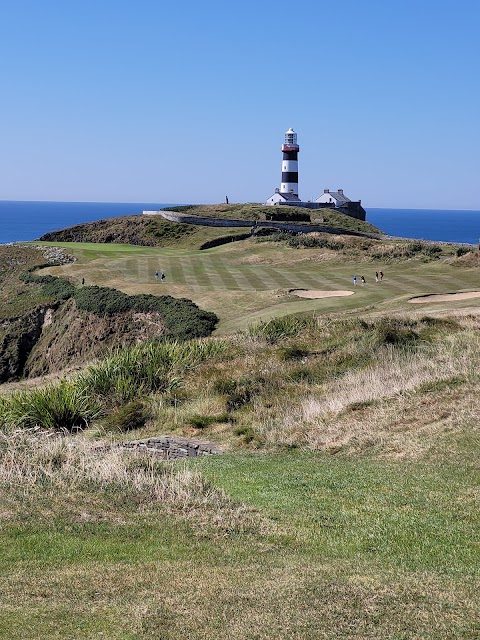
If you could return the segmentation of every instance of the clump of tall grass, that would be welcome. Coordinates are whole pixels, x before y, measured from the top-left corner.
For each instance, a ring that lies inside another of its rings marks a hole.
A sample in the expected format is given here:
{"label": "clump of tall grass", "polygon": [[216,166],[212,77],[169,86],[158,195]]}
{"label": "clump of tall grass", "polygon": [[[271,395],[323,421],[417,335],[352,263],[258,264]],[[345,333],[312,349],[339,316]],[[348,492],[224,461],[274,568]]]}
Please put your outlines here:
{"label": "clump of tall grass", "polygon": [[42,434],[22,430],[9,435],[0,434],[0,484],[5,486],[14,485],[32,489],[39,486],[57,490],[68,490],[93,485],[104,488],[117,485],[143,494],[150,499],[165,501],[172,501],[184,504],[194,501],[199,502],[217,499],[216,490],[203,480],[199,473],[182,468],[172,468],[153,456],[138,454],[120,447],[99,446],[79,436],[73,439],[49,433]]}
{"label": "clump of tall grass", "polygon": [[72,431],[85,428],[93,420],[100,415],[100,408],[95,399],[73,381],[63,381],[58,384],[51,384],[43,388],[17,392],[2,398],[0,405],[0,418],[4,426],[29,428],[39,426],[48,430],[59,430]]}
{"label": "clump of tall grass", "polygon": [[[190,469],[184,464],[168,464],[154,456],[119,447],[100,446],[78,434],[74,438],[52,433],[21,430],[8,435],[0,433],[0,488],[14,493],[20,491],[23,499],[31,496],[34,500],[40,495],[53,498],[52,509],[64,509],[72,499],[82,501],[84,495],[114,494],[133,498],[136,505],[141,504],[148,510],[160,504],[185,518],[204,535],[207,526],[214,535],[216,530],[221,535],[253,532],[257,535],[271,526],[254,511],[240,503],[233,502],[222,490],[215,487],[196,470]],[[15,503],[20,507],[23,501],[19,500]],[[106,517],[103,509],[100,517]]]}
{"label": "clump of tall grass", "polygon": [[118,404],[125,404],[140,396],[153,392],[170,392],[180,384],[183,374],[203,361],[222,352],[226,346],[223,341],[213,340],[193,340],[188,342],[168,341],[154,341],[118,350],[99,363],[91,366],[79,377],[77,384],[83,389],[96,396],[107,398]]}
{"label": "clump of tall grass", "polygon": [[73,431],[85,428],[95,419],[110,411],[114,407],[119,408],[149,393],[160,391],[170,391],[179,385],[186,371],[196,366],[206,359],[222,352],[225,347],[225,342],[210,340],[196,340],[188,342],[155,341],[119,350],[98,363],[89,367],[75,379],[32,390],[18,392],[0,398],[0,426],[14,428],[39,426],[45,429]]}
{"label": "clump of tall grass", "polygon": [[265,321],[259,322],[248,327],[246,332],[248,336],[265,340],[270,343],[274,344],[288,337],[298,335],[310,326],[316,322],[314,318],[301,318],[294,316],[284,316]]}
{"label": "clump of tall grass", "polygon": [[315,446],[315,442],[324,442],[323,434],[328,432],[339,414],[352,405],[362,404],[366,405],[417,392],[421,393],[425,386],[441,379],[460,379],[470,382],[478,382],[480,369],[480,336],[474,331],[446,334],[441,344],[424,344],[418,350],[407,350],[391,343],[378,350],[376,357],[368,366],[348,373],[323,385],[314,392],[308,391],[293,404],[290,398],[278,402],[274,414],[265,412],[265,418],[258,428],[261,435],[268,443],[301,443]]}

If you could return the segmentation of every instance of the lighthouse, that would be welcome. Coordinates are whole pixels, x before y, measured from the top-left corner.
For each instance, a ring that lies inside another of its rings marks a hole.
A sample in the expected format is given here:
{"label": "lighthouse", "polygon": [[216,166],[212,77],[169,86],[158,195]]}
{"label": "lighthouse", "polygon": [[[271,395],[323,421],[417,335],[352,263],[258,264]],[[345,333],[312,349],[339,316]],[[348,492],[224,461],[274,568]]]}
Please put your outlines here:
{"label": "lighthouse", "polygon": [[282,163],[282,175],[280,193],[292,193],[298,197],[298,157],[299,147],[297,143],[297,135],[292,128],[289,128],[285,135],[284,143],[282,145],[283,158]]}

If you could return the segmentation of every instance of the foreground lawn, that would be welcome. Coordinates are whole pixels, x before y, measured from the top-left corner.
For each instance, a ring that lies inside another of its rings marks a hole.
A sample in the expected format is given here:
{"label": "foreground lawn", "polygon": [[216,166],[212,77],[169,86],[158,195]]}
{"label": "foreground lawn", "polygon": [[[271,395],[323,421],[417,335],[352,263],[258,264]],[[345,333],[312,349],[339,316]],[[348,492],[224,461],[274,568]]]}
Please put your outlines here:
{"label": "foreground lawn", "polygon": [[6,493],[0,541],[2,546],[0,636],[6,638],[116,638],[126,640],[154,638],[195,638],[287,639],[348,638],[409,639],[478,638],[480,631],[478,597],[480,559],[478,546],[479,516],[474,502],[478,493],[478,471],[473,465],[383,462],[367,458],[349,459],[295,452],[270,455],[225,455],[192,462],[218,488],[224,488],[233,499],[248,506],[234,517],[223,507],[159,506],[121,488],[92,492],[86,485],[57,496],[38,486],[34,494],[21,496],[11,489]]}

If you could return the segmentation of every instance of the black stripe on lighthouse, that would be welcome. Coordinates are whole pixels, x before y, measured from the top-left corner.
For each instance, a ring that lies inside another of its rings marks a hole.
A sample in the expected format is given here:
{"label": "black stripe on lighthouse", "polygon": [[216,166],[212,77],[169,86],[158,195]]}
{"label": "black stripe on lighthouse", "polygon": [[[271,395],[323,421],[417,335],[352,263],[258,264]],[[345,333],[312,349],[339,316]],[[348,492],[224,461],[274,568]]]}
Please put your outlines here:
{"label": "black stripe on lighthouse", "polygon": [[298,172],[282,172],[282,183],[298,183]]}
{"label": "black stripe on lighthouse", "polygon": [[298,152],[296,151],[283,151],[283,160],[289,160],[296,161],[298,158]]}

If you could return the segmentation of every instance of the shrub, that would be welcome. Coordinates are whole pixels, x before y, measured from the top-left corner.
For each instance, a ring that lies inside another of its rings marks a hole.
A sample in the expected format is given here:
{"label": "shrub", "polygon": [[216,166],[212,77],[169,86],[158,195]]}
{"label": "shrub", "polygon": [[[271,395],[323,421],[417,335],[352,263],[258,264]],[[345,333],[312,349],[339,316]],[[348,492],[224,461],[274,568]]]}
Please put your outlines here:
{"label": "shrub", "polygon": [[42,285],[42,290],[45,295],[56,300],[65,300],[73,296],[75,291],[75,286],[67,280],[49,275],[37,276],[32,274],[31,269],[26,272],[21,273],[19,277],[24,283],[32,283]]}
{"label": "shrub", "polygon": [[456,256],[459,257],[460,257],[470,252],[471,252],[471,248],[461,246],[457,248],[456,252]]}
{"label": "shrub", "polygon": [[106,417],[103,424],[107,430],[114,431],[126,432],[143,427],[150,416],[147,409],[142,401],[137,398]]}
{"label": "shrub", "polygon": [[75,301],[78,308],[91,313],[100,317],[113,315],[118,313],[125,312],[131,309],[131,305],[129,300],[129,296],[118,290],[111,288],[92,286],[86,286],[79,289],[75,292]]}
{"label": "shrub", "polygon": [[306,212],[299,211],[294,209],[290,210],[288,206],[286,207],[278,207],[274,208],[270,211],[266,212],[265,216],[266,220],[285,221],[303,221],[310,222],[310,214]]}
{"label": "shrub", "polygon": [[158,313],[165,322],[169,336],[184,340],[211,335],[219,319],[214,313],[201,310],[197,305],[190,300],[182,298],[178,299],[170,296],[157,296],[145,294],[130,296],[116,289],[94,286],[88,286],[75,290],[75,300],[78,308],[92,313],[100,317],[109,316],[130,311],[148,313]]}
{"label": "shrub", "polygon": [[405,324],[393,319],[383,319],[375,326],[375,340],[377,346],[384,345],[410,346],[419,340],[419,336],[411,327],[405,326]]}
{"label": "shrub", "polygon": [[309,352],[295,345],[289,345],[287,346],[283,346],[279,348],[278,353],[280,360],[286,361],[295,360],[299,360],[307,356]]}
{"label": "shrub", "polygon": [[432,257],[438,257],[442,252],[442,247],[438,245],[429,244],[424,247],[424,251],[423,251],[427,256]]}
{"label": "shrub", "polygon": [[229,422],[234,422],[235,420],[232,416],[227,413],[214,416],[195,415],[188,419],[188,423],[194,427],[198,429],[202,429],[214,424]]}
{"label": "shrub", "polygon": [[227,402],[227,411],[230,412],[241,408],[251,402],[254,396],[260,394],[265,385],[265,380],[262,378],[253,378],[249,376],[243,376],[237,379],[225,379],[217,380],[214,384],[214,389],[216,392],[226,396]]}
{"label": "shrub", "polygon": [[243,441],[248,444],[248,443],[252,442],[255,438],[256,437],[255,432],[251,426],[241,426],[237,428],[236,428],[234,432],[236,436],[243,436]]}

